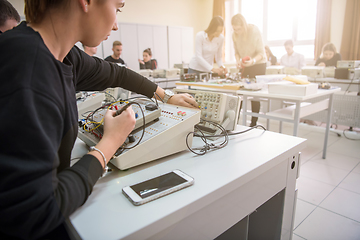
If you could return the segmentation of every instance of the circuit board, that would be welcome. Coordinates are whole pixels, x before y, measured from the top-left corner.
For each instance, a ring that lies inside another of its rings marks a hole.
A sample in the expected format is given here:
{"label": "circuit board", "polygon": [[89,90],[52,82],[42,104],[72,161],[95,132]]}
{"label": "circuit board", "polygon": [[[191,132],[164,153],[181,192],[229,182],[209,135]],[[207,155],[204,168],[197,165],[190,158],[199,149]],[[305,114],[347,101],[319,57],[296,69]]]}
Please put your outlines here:
{"label": "circuit board", "polygon": [[[135,127],[130,136],[118,150],[111,162],[115,166],[120,169],[126,169],[182,151],[187,149],[186,142],[186,137],[188,133],[193,131],[195,126],[200,120],[200,115],[201,111],[196,109],[182,107],[169,104],[159,103],[156,110],[148,110],[147,107],[150,101],[144,100],[136,100],[139,105],[133,104],[132,106],[137,118]],[[92,125],[87,123],[88,129],[84,128],[84,125],[80,126],[78,137],[90,146],[94,146],[99,142],[101,137],[100,133],[96,133],[96,130],[91,131]],[[92,118],[93,122],[101,122],[106,110],[96,112]],[[187,141],[191,146],[192,140],[192,136],[190,136]],[[144,126],[144,119],[141,112],[144,112],[145,118],[145,129]],[[119,108],[125,104],[119,104]],[[140,105],[142,110],[140,110]]]}

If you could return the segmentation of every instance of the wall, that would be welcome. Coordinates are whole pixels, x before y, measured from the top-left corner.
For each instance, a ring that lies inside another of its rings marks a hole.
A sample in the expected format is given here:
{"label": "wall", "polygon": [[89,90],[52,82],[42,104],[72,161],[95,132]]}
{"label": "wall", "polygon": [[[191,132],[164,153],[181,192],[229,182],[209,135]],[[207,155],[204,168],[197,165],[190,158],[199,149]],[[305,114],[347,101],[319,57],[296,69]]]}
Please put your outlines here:
{"label": "wall", "polygon": [[[213,0],[151,0],[153,1],[145,0],[127,0],[121,13],[118,13],[118,21],[120,22],[145,24],[171,26],[182,26],[193,27],[194,31],[194,36],[199,31],[206,29],[212,17]],[[18,11],[22,17],[24,14],[24,0],[9,0]]]}
{"label": "wall", "polygon": [[[118,14],[118,21],[122,22],[148,24],[157,25],[180,26],[194,27],[194,37],[198,31],[206,29],[212,17],[213,0],[154,0],[150,1],[146,0],[127,0],[123,12]],[[346,0],[332,0],[331,34],[331,40],[335,45],[338,51],[340,51],[341,42],[343,27],[345,12]],[[10,1],[22,16],[23,16],[24,0],[10,0]]]}
{"label": "wall", "polygon": [[127,0],[123,12],[118,14],[118,20],[122,22],[139,23],[156,25],[183,26],[193,27],[195,33],[206,28],[210,21],[212,16],[212,6],[213,0],[154,0],[150,1],[146,0]]}

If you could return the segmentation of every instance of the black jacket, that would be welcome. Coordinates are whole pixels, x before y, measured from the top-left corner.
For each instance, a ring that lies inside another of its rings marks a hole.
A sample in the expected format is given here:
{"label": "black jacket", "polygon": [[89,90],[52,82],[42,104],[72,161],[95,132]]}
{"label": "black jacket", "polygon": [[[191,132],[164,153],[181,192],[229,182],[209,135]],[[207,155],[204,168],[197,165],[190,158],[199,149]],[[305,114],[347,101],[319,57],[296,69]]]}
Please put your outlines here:
{"label": "black jacket", "polygon": [[39,34],[22,22],[19,26],[0,35],[0,83],[1,87],[0,98],[1,137],[0,152],[0,239],[7,239],[11,236],[26,239],[36,239],[62,226],[65,220],[80,206],[86,201],[94,185],[102,173],[102,168],[97,158],[87,154],[70,168],[70,160],[71,152],[77,136],[77,125],[78,117],[75,92],[85,90],[102,90],[108,87],[121,87],[151,97],[156,89],[156,85],[133,71],[88,55],[76,47],[72,48],[62,63],[56,60],[45,45]]}
{"label": "black jacket", "polygon": [[341,55],[338,53],[336,53],[331,59],[327,60],[326,60],[322,58],[318,58],[315,64],[315,66],[316,66],[322,62],[324,62],[326,67],[331,66],[332,66],[336,67],[337,65],[337,61],[340,61],[341,59]]}
{"label": "black jacket", "polygon": [[145,64],[139,63],[140,69],[150,69],[152,70],[157,69],[157,60],[155,59],[151,59],[150,61],[143,63]]}

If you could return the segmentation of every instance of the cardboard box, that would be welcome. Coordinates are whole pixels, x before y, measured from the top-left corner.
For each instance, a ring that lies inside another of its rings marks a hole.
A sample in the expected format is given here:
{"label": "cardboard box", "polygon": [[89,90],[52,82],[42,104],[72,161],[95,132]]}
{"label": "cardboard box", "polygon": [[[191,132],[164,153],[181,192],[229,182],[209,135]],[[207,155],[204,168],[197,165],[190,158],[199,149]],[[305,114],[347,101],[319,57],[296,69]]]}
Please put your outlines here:
{"label": "cardboard box", "polygon": [[284,81],[280,82],[274,82],[268,83],[268,92],[274,94],[290,95],[295,96],[305,96],[318,93],[317,92],[318,86],[318,84],[314,83],[299,85],[301,84],[297,84],[287,81]]}

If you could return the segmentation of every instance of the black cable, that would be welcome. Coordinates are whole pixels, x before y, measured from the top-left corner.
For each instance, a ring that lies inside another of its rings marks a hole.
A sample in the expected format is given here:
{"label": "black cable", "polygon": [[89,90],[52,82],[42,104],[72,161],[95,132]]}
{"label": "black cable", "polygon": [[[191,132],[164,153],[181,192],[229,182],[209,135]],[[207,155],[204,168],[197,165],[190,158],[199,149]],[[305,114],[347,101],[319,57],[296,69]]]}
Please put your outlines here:
{"label": "black cable", "polygon": [[346,93],[346,91],[347,93],[351,85],[352,84],[355,77],[355,73],[354,72],[353,79],[352,77],[351,81],[348,86],[345,92],[344,91],[344,96]]}
{"label": "black cable", "polygon": [[143,118],[143,129],[142,134],[140,138],[136,144],[131,147],[127,148],[122,146],[120,148],[125,150],[135,148],[141,141],[144,135],[145,131],[145,114],[139,103],[135,102],[129,102],[129,103],[122,107],[123,108],[119,110],[125,109],[131,105],[135,104],[138,105],[141,111]]}
{"label": "black cable", "polygon": [[159,96],[157,97],[164,103],[163,99],[155,92],[153,93],[157,95],[155,96]]}
{"label": "black cable", "polygon": [[[207,122],[213,125],[222,130],[221,134],[217,135],[205,135],[195,124],[195,128],[202,134],[200,135],[199,133],[195,132],[191,132],[187,134],[186,139],[186,144],[189,150],[195,154],[200,155],[204,155],[210,150],[214,150],[219,149],[224,147],[228,144],[229,140],[228,136],[242,134],[252,130],[259,127],[266,131],[266,128],[261,125],[257,125],[246,130],[239,132],[232,133],[228,133],[225,128],[221,125],[217,123],[210,121],[202,119],[201,118],[201,122]],[[204,142],[204,146],[203,147],[195,148],[191,148],[188,143],[188,137],[191,135],[189,134],[193,134],[193,137],[200,137],[203,141]],[[206,140],[208,138],[213,138],[215,137],[224,137],[224,141],[220,144],[216,145],[212,143],[209,144]],[[193,151],[195,150],[200,150],[200,153]]]}
{"label": "black cable", "polygon": [[[156,96],[157,95],[155,91],[153,95],[153,96],[155,100],[156,106],[159,107],[158,102]],[[158,97],[159,97],[159,96],[158,95]]]}
{"label": "black cable", "polygon": [[93,121],[93,117],[96,112],[104,108],[105,107],[106,107],[112,104],[113,103],[110,103],[103,105],[94,110],[91,114],[89,114],[85,120],[87,121],[91,116],[91,121]]}
{"label": "black cable", "polygon": [[[188,142],[188,138],[190,134],[193,134],[194,137],[195,132],[189,132],[186,137],[185,142],[186,140],[186,144],[189,150],[192,152],[197,155],[203,155],[207,153],[207,148],[205,147],[206,148],[201,148],[202,152],[201,150],[200,153],[196,152],[189,146]],[[204,141],[206,147],[208,145],[206,139],[207,138],[202,138],[203,142]],[[199,128],[198,130],[203,134],[203,133]]]}
{"label": "black cable", "polygon": [[154,101],[150,98],[146,96],[142,95],[144,96],[138,96],[129,98],[123,101],[127,101],[135,99],[145,99],[151,101],[155,103],[155,101]]}
{"label": "black cable", "polygon": [[107,96],[108,95],[114,99],[116,103],[117,99],[111,94],[106,92],[106,91],[104,92]]}
{"label": "black cable", "polygon": [[[220,133],[219,137],[223,136],[225,137],[224,142],[220,145],[222,148],[224,143],[225,145],[223,146],[226,146],[228,142],[229,138],[227,137],[229,136],[227,131],[226,130],[222,125],[215,122],[214,122],[207,120],[201,119],[202,122],[207,122],[215,126],[221,130],[221,135]],[[217,135],[212,135],[212,137],[217,137]]]}
{"label": "black cable", "polygon": [[[259,127],[263,129],[264,131],[268,130],[263,126],[261,125],[258,125],[254,126],[246,130],[239,132],[227,133],[227,135],[231,136],[245,133]],[[218,135],[209,135],[204,137],[222,137],[223,135],[224,134],[220,134]]]}
{"label": "black cable", "polygon": [[[187,134],[186,139],[186,144],[189,150],[194,153],[198,155],[202,155],[206,154],[209,150],[214,150],[219,149],[225,147],[228,143],[229,140],[227,132],[225,128],[221,125],[215,122],[210,121],[202,119],[201,119],[200,123],[209,122],[207,123],[211,124],[220,129],[222,134],[218,136],[222,137],[224,137],[224,141],[218,145],[211,143],[209,144],[206,139],[212,137],[218,137],[216,136],[218,135],[205,135],[197,125],[195,125],[195,128],[202,134],[200,135],[195,132],[191,132]],[[195,148],[191,148],[188,143],[188,137],[191,135],[189,134],[193,134],[193,137],[200,137],[204,143],[204,147]],[[200,153],[193,151],[195,150],[200,150]]]}
{"label": "black cable", "polygon": [[82,119],[86,120],[85,119],[89,114],[90,113],[93,111],[87,111],[81,114],[81,116],[85,118]]}

